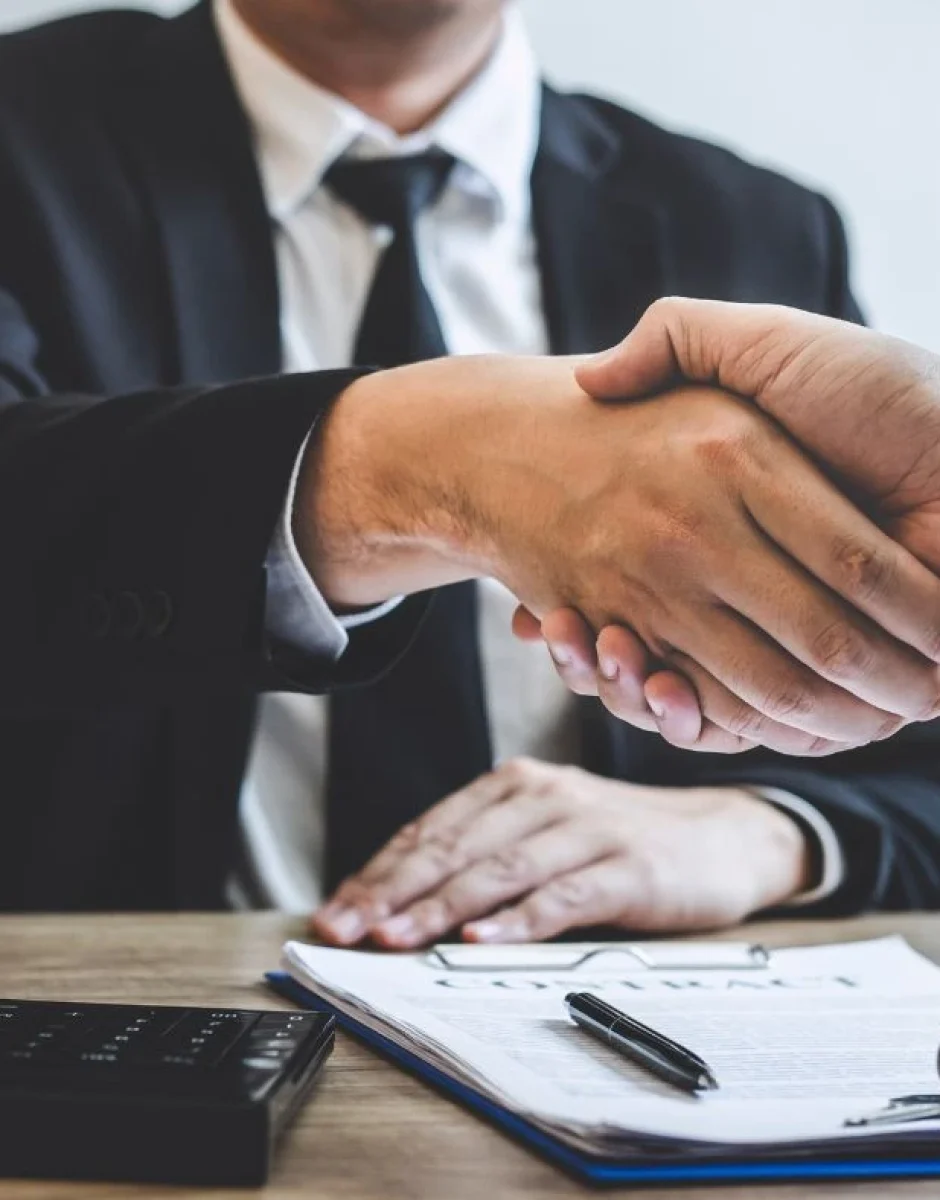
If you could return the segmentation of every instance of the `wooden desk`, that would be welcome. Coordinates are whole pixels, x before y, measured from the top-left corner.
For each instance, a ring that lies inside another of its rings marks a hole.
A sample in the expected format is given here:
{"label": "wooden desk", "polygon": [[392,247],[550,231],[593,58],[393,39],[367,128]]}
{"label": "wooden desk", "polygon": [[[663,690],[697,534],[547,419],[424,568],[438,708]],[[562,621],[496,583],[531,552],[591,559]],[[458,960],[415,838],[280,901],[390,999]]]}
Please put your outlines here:
{"label": "wooden desk", "polygon": [[[272,1184],[261,1192],[189,1190],[171,1188],[0,1181],[0,1200],[115,1200],[122,1197],[180,1199],[261,1195],[268,1200],[468,1200],[551,1200],[558,1197],[602,1195],[667,1200],[698,1195],[704,1200],[805,1200],[809,1197],[938,1197],[940,1182],[934,1181],[641,1191],[597,1193],[578,1184],[476,1118],[341,1034],[318,1095],[302,1114],[279,1153]],[[0,917],[0,961],[4,996],[282,1008],[258,983],[263,971],[276,965],[281,942],[303,933],[298,923],[277,915]],[[845,940],[901,931],[920,950],[940,962],[940,916],[874,917],[857,922],[785,923],[749,927],[748,934],[770,944]]]}

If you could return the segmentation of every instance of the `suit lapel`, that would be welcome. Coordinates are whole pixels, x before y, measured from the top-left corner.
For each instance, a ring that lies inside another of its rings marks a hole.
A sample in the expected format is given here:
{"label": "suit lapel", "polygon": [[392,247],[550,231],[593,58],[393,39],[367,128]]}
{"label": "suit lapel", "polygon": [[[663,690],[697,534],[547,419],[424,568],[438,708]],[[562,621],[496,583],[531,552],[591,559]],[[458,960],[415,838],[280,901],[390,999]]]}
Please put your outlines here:
{"label": "suit lapel", "polygon": [[644,195],[638,181],[621,183],[623,147],[584,101],[544,88],[541,133],[532,178],[533,217],[544,304],[552,352],[565,354],[593,351],[620,340],[652,301],[669,290],[668,250],[665,209],[652,196]]}
{"label": "suit lapel", "polygon": [[208,2],[204,2],[177,19],[160,23],[143,45],[138,59],[119,65],[120,91],[112,104],[126,153],[131,159],[157,229],[163,253],[178,380],[184,383],[218,382],[278,372],[281,363],[277,282],[271,233],[247,125],[219,46]]}

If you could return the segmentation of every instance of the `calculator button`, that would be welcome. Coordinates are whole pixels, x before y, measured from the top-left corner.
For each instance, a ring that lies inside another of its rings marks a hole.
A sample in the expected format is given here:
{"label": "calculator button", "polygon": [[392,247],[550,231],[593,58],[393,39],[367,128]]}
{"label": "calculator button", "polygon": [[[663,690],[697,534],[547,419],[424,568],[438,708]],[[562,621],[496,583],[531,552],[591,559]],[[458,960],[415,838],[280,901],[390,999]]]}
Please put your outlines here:
{"label": "calculator button", "polygon": [[78,1054],[79,1061],[104,1065],[113,1065],[119,1063],[119,1056],[115,1053],[103,1051],[88,1051]]}
{"label": "calculator button", "polygon": [[250,1057],[242,1060],[242,1066],[254,1070],[269,1072],[279,1069],[280,1064],[280,1058],[275,1059],[262,1057]]}
{"label": "calculator button", "polygon": [[247,1055],[260,1055],[270,1057],[276,1056],[282,1061],[288,1061],[302,1044],[301,1040],[293,1041],[286,1043],[270,1043],[252,1040],[245,1046],[243,1053]]}
{"label": "calculator button", "polygon": [[255,1027],[259,1030],[277,1030],[301,1028],[310,1021],[311,1017],[305,1014],[274,1013],[263,1016]]}

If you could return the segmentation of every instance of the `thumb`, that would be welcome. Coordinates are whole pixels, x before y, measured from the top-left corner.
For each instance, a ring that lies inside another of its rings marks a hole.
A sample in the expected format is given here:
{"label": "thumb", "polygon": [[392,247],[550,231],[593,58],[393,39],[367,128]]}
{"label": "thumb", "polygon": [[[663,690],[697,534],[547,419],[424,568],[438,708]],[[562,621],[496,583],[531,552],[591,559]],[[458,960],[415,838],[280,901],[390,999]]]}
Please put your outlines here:
{"label": "thumb", "polygon": [[673,336],[681,325],[683,300],[656,301],[632,330],[618,345],[583,360],[575,369],[575,376],[579,385],[597,400],[608,400],[635,398],[667,387],[684,372],[673,344]]}
{"label": "thumb", "polygon": [[797,348],[801,348],[814,332],[817,318],[778,306],[742,304],[675,297],[657,300],[623,341],[615,347],[585,360],[575,369],[579,386],[597,399],[633,398],[665,389],[680,379],[701,383],[716,383],[731,391],[759,399]]}

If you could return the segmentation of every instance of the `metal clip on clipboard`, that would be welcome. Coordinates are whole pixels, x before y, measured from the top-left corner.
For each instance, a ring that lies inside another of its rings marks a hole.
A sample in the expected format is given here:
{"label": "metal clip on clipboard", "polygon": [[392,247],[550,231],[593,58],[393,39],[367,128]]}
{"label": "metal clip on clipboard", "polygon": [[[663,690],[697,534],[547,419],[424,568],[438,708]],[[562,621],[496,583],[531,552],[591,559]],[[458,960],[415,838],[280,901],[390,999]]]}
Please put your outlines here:
{"label": "metal clip on clipboard", "polygon": [[622,960],[622,969],[636,971],[764,970],[770,965],[770,952],[760,944],[705,942],[663,942],[633,943],[554,943],[494,946],[459,944],[437,944],[424,955],[427,965],[456,972],[535,971],[545,970],[574,972],[585,966],[598,964],[601,959],[608,968],[614,956]]}
{"label": "metal clip on clipboard", "polygon": [[880,1110],[849,1118],[844,1121],[844,1127],[854,1127],[905,1124],[925,1120],[940,1120],[940,1094],[918,1094],[893,1098]]}

